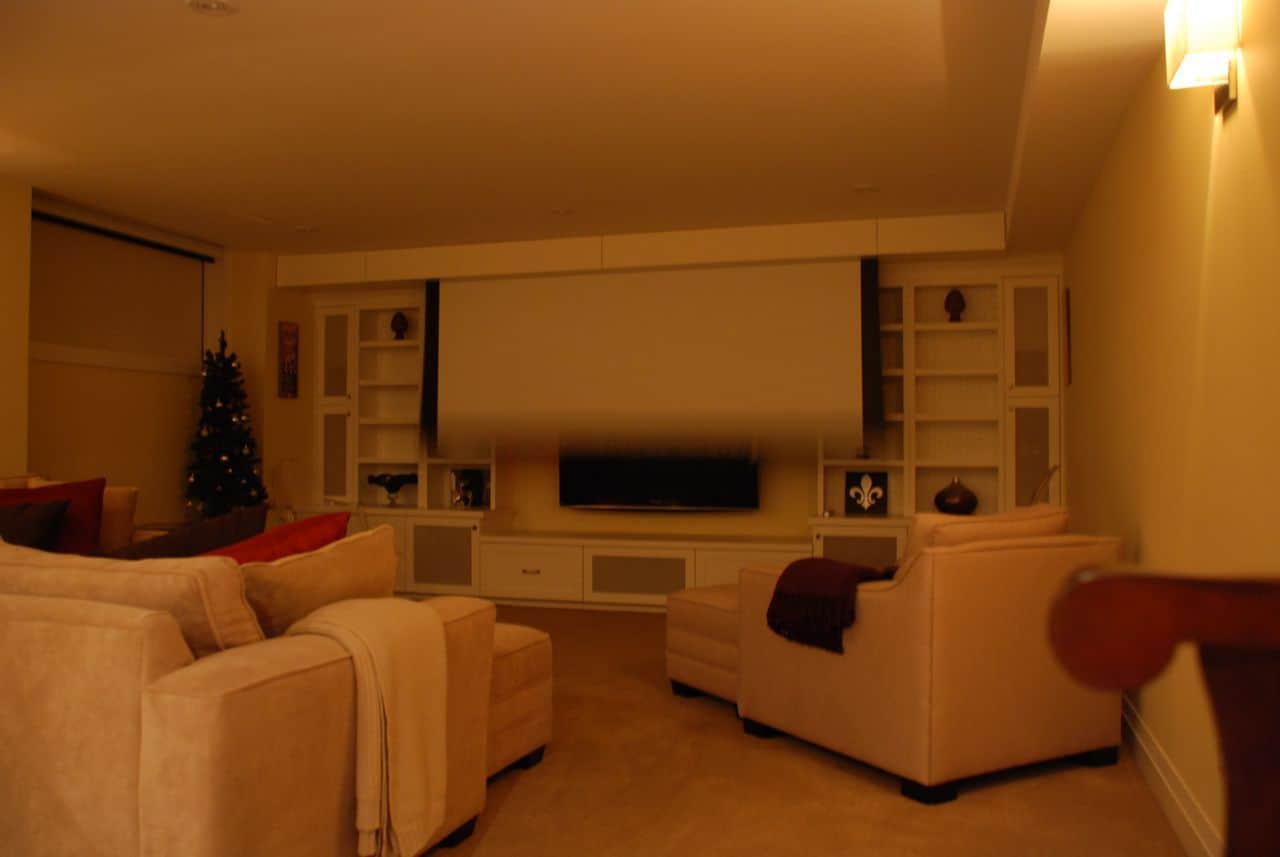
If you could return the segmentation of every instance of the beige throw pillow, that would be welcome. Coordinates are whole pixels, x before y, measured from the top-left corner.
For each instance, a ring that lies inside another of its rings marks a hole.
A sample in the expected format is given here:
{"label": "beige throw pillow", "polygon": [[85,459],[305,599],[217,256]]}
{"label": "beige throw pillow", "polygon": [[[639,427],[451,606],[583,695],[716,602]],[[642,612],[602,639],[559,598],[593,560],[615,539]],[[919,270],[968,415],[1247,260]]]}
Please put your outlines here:
{"label": "beige throw pillow", "polygon": [[321,606],[351,598],[388,597],[393,594],[397,563],[393,530],[386,524],[370,530],[353,535],[314,551],[290,556],[271,562],[247,563],[240,566],[245,578],[248,599],[268,637],[280,636],[293,624]]}
{"label": "beige throw pillow", "polygon": [[176,619],[193,654],[198,657],[265,639],[246,597],[243,577],[235,561],[224,557],[202,557],[135,561],[52,553],[0,543],[0,592],[8,594],[74,598],[167,611]]}
{"label": "beige throw pillow", "polygon": [[1048,504],[1038,504],[998,514],[970,516],[960,516],[931,513],[916,514],[912,519],[903,556],[910,557],[927,547],[950,546],[988,540],[1045,536],[1065,533],[1068,526],[1068,514],[1064,508]]}

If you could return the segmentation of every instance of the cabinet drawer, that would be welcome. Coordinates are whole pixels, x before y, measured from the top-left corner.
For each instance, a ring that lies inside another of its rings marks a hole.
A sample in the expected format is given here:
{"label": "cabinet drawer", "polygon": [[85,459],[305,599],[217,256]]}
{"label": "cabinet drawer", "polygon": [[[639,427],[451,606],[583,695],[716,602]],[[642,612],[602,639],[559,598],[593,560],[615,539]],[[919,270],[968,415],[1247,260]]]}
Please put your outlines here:
{"label": "cabinet drawer", "polygon": [[746,567],[781,567],[796,559],[812,555],[808,551],[798,550],[748,549],[700,549],[696,550],[696,568],[695,572],[696,586],[701,587],[738,583],[740,569]]}
{"label": "cabinet drawer", "polygon": [[481,549],[482,594],[493,597],[544,599],[579,601],[583,598],[583,550],[577,546],[520,544],[484,544]]}

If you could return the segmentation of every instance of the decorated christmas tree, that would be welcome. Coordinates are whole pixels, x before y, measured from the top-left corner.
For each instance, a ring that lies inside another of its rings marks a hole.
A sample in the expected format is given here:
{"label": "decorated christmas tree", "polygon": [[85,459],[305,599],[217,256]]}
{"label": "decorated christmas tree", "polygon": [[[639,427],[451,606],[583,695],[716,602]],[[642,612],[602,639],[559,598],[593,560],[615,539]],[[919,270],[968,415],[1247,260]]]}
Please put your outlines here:
{"label": "decorated christmas tree", "polygon": [[219,333],[219,352],[205,351],[202,370],[203,382],[200,400],[201,414],[197,435],[191,446],[192,460],[188,468],[186,495],[189,508],[203,517],[215,517],[238,507],[251,506],[264,502],[268,497],[259,473],[256,443],[253,437],[240,363],[234,352],[228,354],[225,333]]}

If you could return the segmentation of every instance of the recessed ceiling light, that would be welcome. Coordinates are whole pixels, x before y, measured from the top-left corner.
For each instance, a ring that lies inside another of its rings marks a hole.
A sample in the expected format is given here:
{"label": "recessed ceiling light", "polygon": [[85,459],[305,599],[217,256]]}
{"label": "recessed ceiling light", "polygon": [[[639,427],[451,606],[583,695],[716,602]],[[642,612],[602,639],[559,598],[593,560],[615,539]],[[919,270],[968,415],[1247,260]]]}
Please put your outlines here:
{"label": "recessed ceiling light", "polygon": [[194,11],[201,14],[213,16],[229,16],[235,14],[239,9],[237,0],[186,0],[187,6]]}

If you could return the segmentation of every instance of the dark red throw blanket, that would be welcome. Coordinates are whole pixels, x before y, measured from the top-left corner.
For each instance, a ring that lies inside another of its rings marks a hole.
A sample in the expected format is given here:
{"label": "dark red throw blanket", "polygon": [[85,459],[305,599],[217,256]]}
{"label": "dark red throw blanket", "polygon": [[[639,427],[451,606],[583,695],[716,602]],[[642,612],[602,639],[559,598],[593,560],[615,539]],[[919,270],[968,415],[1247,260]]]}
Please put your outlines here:
{"label": "dark red throw blanket", "polygon": [[849,564],[826,558],[807,558],[794,561],[785,568],[778,580],[767,613],[767,624],[775,632],[791,641],[820,648],[837,653],[843,653],[842,632],[855,620],[857,587],[860,582],[892,578],[894,568],[883,570]]}

